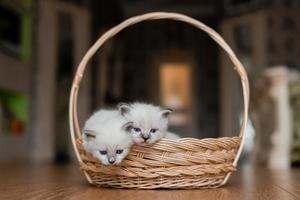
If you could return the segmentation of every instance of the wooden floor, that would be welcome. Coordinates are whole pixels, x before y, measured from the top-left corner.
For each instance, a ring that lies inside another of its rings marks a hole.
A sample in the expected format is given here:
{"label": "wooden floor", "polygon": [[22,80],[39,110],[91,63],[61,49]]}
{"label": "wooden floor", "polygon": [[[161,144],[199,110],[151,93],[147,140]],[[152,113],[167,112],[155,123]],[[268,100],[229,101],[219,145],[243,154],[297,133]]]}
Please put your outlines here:
{"label": "wooden floor", "polygon": [[70,199],[74,200],[81,199],[87,200],[100,199],[104,199],[111,200],[115,199],[128,200],[141,199],[146,200],[151,199],[160,200],[158,199],[169,200],[184,199],[188,200],[197,199],[219,199],[242,200],[257,200],[262,199],[279,200],[300,199],[300,169],[285,170],[277,171],[272,171],[264,169],[254,169],[248,166],[242,168],[232,176],[228,184],[224,187],[217,189],[191,190],[137,190],[115,189],[108,189],[98,188],[88,185],[83,176],[76,166],[61,166],[47,165],[27,166],[17,165],[13,166],[9,165],[0,165],[0,199],[27,199]]}

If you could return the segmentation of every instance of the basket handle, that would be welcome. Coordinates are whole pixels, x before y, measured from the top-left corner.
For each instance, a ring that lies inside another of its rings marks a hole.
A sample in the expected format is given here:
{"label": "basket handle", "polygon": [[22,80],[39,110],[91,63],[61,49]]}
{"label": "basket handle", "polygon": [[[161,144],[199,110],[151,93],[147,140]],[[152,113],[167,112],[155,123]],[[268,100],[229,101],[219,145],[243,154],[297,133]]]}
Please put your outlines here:
{"label": "basket handle", "polygon": [[104,43],[111,38],[124,29],[130,26],[138,23],[144,21],[164,19],[169,19],[184,22],[189,24],[205,32],[217,43],[221,46],[221,47],[227,54],[231,60],[235,67],[233,68],[238,72],[242,84],[244,105],[244,114],[243,119],[240,130],[239,137],[241,137],[243,143],[244,139],[244,135],[245,129],[248,119],[249,93],[249,84],[247,74],[242,64],[238,59],[235,54],[229,46],[224,40],[216,31],[199,21],[195,19],[182,14],[175,13],[159,12],[153,12],[129,18],[116,26],[110,29],[101,36],[88,51],[84,56],[79,65],[76,72],[73,82],[70,96],[69,107],[69,120],[72,143],[77,157],[80,162],[81,160],[79,153],[76,147],[76,137],[81,138],[81,134],[77,114],[77,99],[79,87],[85,70],[89,60]]}

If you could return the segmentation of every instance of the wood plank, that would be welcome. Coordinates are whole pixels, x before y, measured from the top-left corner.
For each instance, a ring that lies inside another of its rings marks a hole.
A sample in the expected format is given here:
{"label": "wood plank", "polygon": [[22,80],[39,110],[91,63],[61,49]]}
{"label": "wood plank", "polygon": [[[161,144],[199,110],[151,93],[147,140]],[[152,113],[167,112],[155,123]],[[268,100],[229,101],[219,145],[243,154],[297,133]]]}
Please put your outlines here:
{"label": "wood plank", "polygon": [[121,189],[99,188],[89,185],[80,171],[77,165],[67,165],[63,166],[47,165],[29,165],[25,166],[21,165],[2,165],[0,168],[0,199],[66,199],[70,200],[91,199],[120,199],[124,200],[131,199],[141,199],[145,200],[152,199],[164,199],[168,200],[183,199],[227,199],[234,200],[247,199],[251,200],[254,199],[291,200],[300,198],[300,169],[290,170],[271,171],[266,169],[255,169],[248,166],[244,167],[236,173],[234,173],[228,184],[222,188],[214,189],[190,190],[137,190]]}

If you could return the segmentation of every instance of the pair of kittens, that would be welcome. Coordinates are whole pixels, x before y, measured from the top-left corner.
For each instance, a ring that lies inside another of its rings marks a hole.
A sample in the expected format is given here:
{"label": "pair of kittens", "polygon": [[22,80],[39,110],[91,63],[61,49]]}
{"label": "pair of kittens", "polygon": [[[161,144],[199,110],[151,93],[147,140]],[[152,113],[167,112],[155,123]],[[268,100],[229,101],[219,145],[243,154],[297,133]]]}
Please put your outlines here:
{"label": "pair of kittens", "polygon": [[169,109],[164,109],[150,104],[140,103],[136,103],[130,104],[122,103],[118,105],[118,110],[100,110],[94,113],[86,122],[83,129],[83,146],[86,151],[92,154],[92,156],[100,160],[105,165],[118,165],[128,154],[133,143],[138,145],[145,146],[152,144],[163,138],[173,139],[177,139],[180,137],[173,133],[167,132],[168,124],[168,116],[172,111]]}

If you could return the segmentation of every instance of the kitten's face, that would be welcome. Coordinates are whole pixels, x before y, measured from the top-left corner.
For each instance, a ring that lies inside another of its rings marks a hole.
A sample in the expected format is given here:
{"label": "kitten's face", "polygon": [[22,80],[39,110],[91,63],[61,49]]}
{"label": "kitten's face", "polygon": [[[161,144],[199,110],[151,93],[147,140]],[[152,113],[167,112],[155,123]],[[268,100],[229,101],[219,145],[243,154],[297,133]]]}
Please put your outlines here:
{"label": "kitten's face", "polygon": [[161,108],[146,104],[139,104],[131,106],[127,104],[120,104],[119,109],[120,113],[130,121],[134,124],[131,125],[133,126],[128,128],[133,141],[137,144],[142,146],[146,146],[154,143],[164,137],[167,130],[168,124],[168,116],[171,110],[167,109],[161,109]]}
{"label": "kitten's face", "polygon": [[158,128],[155,126],[148,127],[144,125],[140,125],[137,121],[137,123],[133,123],[133,125],[130,132],[133,142],[142,146],[146,146],[150,144],[152,144],[164,137],[165,131],[165,130]]}
{"label": "kitten's face", "polygon": [[129,152],[129,148],[125,147],[116,147],[104,145],[98,145],[98,149],[97,147],[92,153],[94,157],[100,160],[102,164],[107,165],[117,165],[121,163],[123,159],[127,156]]}
{"label": "kitten's face", "polygon": [[132,146],[132,141],[127,131],[129,131],[128,126],[132,127],[132,123],[128,123],[118,132],[112,132],[108,130],[108,132],[104,132],[105,130],[98,134],[92,131],[86,130],[85,129],[84,134],[83,145],[86,151],[91,153],[94,157],[101,161],[102,164],[107,165],[117,165],[121,163],[123,159],[127,156],[130,150],[131,144]]}

